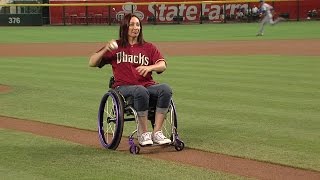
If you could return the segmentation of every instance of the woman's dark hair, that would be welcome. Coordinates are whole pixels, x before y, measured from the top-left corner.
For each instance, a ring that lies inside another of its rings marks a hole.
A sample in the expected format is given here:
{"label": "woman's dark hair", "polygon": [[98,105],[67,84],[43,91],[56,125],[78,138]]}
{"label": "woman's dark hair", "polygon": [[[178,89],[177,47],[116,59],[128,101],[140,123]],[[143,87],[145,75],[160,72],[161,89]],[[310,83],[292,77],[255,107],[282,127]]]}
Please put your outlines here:
{"label": "woman's dark hair", "polygon": [[126,14],[121,22],[119,32],[119,37],[120,43],[119,41],[120,46],[124,47],[128,45],[129,44],[128,39],[128,31],[130,23],[130,21],[132,17],[136,17],[139,21],[140,25],[140,32],[137,40],[138,44],[143,44],[145,42],[143,38],[142,27],[141,21],[136,15],[129,13],[131,14]]}

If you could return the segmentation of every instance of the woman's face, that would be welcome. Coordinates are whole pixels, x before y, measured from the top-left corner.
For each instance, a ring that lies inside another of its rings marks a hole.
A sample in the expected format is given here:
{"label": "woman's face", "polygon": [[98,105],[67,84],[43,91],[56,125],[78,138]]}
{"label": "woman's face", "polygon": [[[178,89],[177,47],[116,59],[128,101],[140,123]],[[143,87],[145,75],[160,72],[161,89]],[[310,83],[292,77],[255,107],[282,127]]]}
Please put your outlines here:
{"label": "woman's face", "polygon": [[138,18],[134,17],[132,17],[129,24],[128,32],[128,36],[132,38],[137,38],[139,36],[140,30],[141,26],[140,28],[140,23]]}

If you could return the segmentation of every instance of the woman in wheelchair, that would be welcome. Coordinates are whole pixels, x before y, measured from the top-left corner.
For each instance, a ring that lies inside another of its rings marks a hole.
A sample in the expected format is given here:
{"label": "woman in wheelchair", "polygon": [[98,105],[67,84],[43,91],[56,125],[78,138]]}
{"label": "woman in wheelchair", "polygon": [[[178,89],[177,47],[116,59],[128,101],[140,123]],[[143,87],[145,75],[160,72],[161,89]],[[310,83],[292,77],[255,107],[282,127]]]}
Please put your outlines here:
{"label": "woman in wheelchair", "polygon": [[[159,74],[166,70],[166,62],[163,56],[157,48],[151,43],[144,40],[142,31],[143,29],[140,19],[135,15],[128,13],[120,24],[119,37],[116,41],[112,40],[106,43],[107,44],[91,56],[89,62],[89,66],[100,68],[107,64],[111,64],[115,81],[112,88],[118,91],[124,98],[133,97],[133,108],[137,111],[138,119],[138,138],[139,144],[143,146],[155,144],[170,144],[171,140],[164,136],[162,132],[162,128],[165,117],[165,115],[168,111],[172,95],[172,89],[166,84],[156,83],[152,77],[152,72],[155,72]],[[149,99],[157,98],[155,117],[155,124],[152,132],[148,132],[148,119]]]}

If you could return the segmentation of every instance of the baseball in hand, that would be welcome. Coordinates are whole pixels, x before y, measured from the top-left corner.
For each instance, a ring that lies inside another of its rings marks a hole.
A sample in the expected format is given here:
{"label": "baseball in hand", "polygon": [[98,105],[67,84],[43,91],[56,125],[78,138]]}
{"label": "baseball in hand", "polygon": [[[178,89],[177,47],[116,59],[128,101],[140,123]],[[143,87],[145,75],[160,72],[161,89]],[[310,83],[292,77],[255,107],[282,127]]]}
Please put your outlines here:
{"label": "baseball in hand", "polygon": [[109,44],[110,44],[110,49],[113,50],[118,49],[118,46],[116,41],[112,40]]}

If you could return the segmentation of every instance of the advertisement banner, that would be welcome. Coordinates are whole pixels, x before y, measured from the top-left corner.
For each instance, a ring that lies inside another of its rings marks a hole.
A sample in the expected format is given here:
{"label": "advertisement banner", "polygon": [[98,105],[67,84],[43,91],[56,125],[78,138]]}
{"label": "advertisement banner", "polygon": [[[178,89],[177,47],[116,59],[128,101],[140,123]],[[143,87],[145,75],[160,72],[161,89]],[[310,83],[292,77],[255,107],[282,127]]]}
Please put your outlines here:
{"label": "advertisement banner", "polygon": [[[241,11],[245,14],[250,14],[253,7],[258,5],[258,3],[248,2],[222,3],[219,0],[219,3],[202,3],[202,1],[196,2],[197,1],[187,2],[167,1],[163,4],[158,1],[154,1],[149,4],[144,3],[143,5],[132,4],[131,2],[119,5],[121,1],[117,1],[117,5],[107,6],[109,5],[97,6],[81,6],[81,4],[88,3],[113,3],[113,1],[60,1],[56,0],[54,1],[50,1],[50,4],[79,4],[79,6],[61,7],[50,7],[50,14],[51,24],[58,24],[65,23],[67,18],[67,23],[82,23],[78,20],[81,19],[86,18],[86,22],[99,23],[113,23],[119,21],[126,13],[135,13],[143,22],[171,23],[176,21],[189,22],[198,22],[202,20],[202,18],[210,22],[220,21],[224,16],[228,17],[232,17],[236,16],[237,12]],[[310,0],[308,1],[283,1],[269,2],[276,10],[277,14],[288,14],[289,19],[306,18],[307,14],[310,9],[318,8],[320,10],[320,0]],[[135,3],[139,3],[139,1],[135,1]]]}

